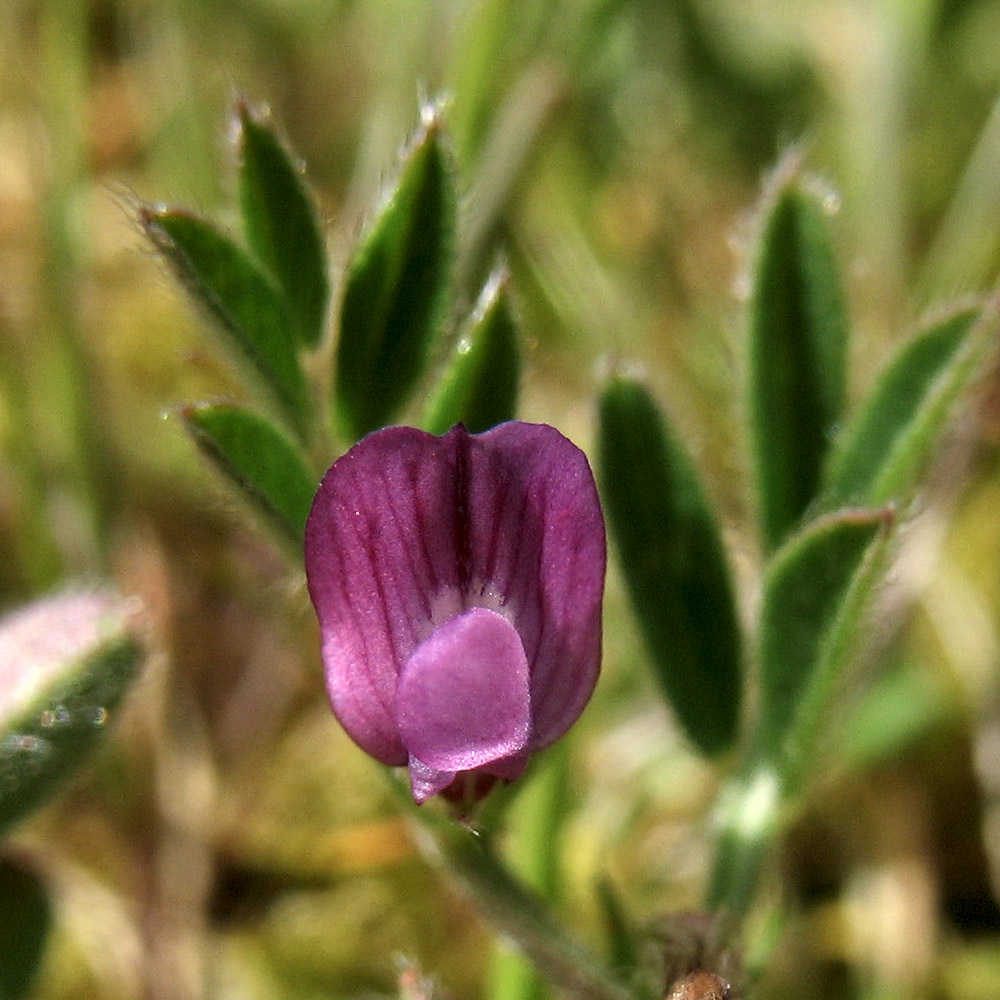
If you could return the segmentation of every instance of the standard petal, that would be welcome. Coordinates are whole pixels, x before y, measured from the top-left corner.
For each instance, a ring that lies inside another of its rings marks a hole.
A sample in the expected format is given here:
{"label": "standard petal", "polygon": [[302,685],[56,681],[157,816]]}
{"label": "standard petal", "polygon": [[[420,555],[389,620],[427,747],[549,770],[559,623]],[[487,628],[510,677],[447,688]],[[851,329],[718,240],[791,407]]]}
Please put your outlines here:
{"label": "standard petal", "polygon": [[601,651],[601,615],[606,557],[604,522],[593,476],[583,452],[551,426],[511,422],[470,439],[465,491],[469,515],[471,577],[487,581],[503,598],[502,612],[513,622],[521,638],[529,664],[533,729],[532,748],[544,747],[563,735],[583,710],[597,680]]}
{"label": "standard petal", "polygon": [[528,744],[531,724],[528,665],[518,632],[502,615],[483,608],[474,608],[450,619],[419,645],[407,661],[400,675],[397,696],[399,733],[412,758],[435,770],[455,773],[482,767],[522,753]]}

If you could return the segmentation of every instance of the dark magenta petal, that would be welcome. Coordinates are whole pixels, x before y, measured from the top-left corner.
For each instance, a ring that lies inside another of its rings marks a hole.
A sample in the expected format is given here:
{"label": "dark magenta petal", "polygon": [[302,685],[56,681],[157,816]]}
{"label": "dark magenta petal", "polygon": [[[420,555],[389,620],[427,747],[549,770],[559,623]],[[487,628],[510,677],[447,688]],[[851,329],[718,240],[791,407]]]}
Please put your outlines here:
{"label": "dark magenta petal", "polygon": [[475,607],[449,620],[416,648],[402,669],[397,688],[397,710],[399,733],[411,757],[436,770],[456,772],[474,769],[520,753],[528,744],[531,720],[530,715],[528,665],[520,639],[514,627],[498,613]]}
{"label": "dark magenta petal", "polygon": [[[412,428],[390,428],[368,435],[331,466],[319,487],[306,525],[305,564],[310,593],[320,624],[327,686],[334,712],[351,737],[376,759],[393,766],[405,765],[409,759],[396,725],[395,691],[399,670],[416,646],[433,631],[431,595],[458,587],[454,540],[447,535],[447,519],[440,515],[454,505],[454,458],[446,441]],[[426,523],[442,522],[436,532]]]}
{"label": "dark magenta petal", "polygon": [[521,638],[529,664],[532,713],[532,748],[542,748],[562,736],[579,716],[590,697],[598,675],[601,652],[601,615],[606,555],[604,524],[593,476],[583,453],[552,427],[511,421],[471,440],[483,447],[469,477],[468,496],[476,571],[503,595],[505,607]]}
{"label": "dark magenta petal", "polygon": [[[460,685],[499,698],[510,718],[526,668],[530,725],[527,750],[546,745],[563,734],[583,709],[596,681],[600,656],[600,616],[605,560],[604,528],[593,478],[583,453],[552,427],[511,422],[474,437],[458,426],[441,438],[410,428],[389,428],[367,436],[328,470],[315,499],[306,530],[305,559],[310,592],[320,621],[328,689],[336,715],[360,747],[387,764],[402,766],[415,758],[426,772],[410,774],[434,795],[459,772],[476,768],[509,780],[523,769],[528,750],[481,765],[475,762],[498,751],[513,729],[478,731]],[[464,642],[483,653],[464,674],[457,651]],[[447,720],[448,698],[454,699],[455,718]],[[524,662],[512,654],[516,638]],[[461,614],[481,608],[492,614]]]}

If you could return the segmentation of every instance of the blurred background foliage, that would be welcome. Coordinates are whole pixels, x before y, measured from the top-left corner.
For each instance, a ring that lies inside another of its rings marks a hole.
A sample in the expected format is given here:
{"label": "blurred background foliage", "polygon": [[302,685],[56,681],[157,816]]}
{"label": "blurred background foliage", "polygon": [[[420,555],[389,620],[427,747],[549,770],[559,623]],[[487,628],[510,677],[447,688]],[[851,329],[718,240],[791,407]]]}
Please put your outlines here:
{"label": "blurred background foliage", "polygon": [[[888,352],[932,305],[995,287],[1000,267],[1000,2],[973,0],[4,0],[0,23],[0,604],[12,607],[66,580],[110,576],[149,607],[151,662],[95,764],[13,836],[11,849],[34,858],[57,906],[54,932],[33,993],[39,998],[331,997],[381,995],[416,989],[411,959],[457,998],[489,995],[489,933],[419,859],[376,771],[339,730],[325,707],[313,621],[300,576],[210,475],[179,427],[178,402],[242,392],[134,222],[136,200],[187,204],[223,220],[234,208],[226,118],[238,93],[266,104],[307,166],[340,265],[417,120],[420,96],[444,96],[463,194],[458,295],[469,305],[501,244],[509,264],[526,354],[522,417],[554,423],[589,448],[600,378],[615,363],[641,369],[694,452],[726,525],[738,576],[754,563],[739,395],[744,367],[741,317],[754,206],[763,176],[791,144],[800,146],[830,213],[853,316],[852,393],[868,388]],[[850,732],[850,755],[834,762],[781,856],[784,891],[760,915],[759,948],[774,948],[760,996],[985,999],[1000,996],[1000,915],[993,897],[1000,866],[1000,397],[989,388],[967,409],[912,526],[895,579],[917,602],[885,620],[871,657],[878,681]],[[572,744],[561,901],[577,930],[601,946],[594,882],[607,878],[637,921],[697,904],[705,876],[714,775],[688,748],[654,692],[613,565],[609,591],[605,676]]]}

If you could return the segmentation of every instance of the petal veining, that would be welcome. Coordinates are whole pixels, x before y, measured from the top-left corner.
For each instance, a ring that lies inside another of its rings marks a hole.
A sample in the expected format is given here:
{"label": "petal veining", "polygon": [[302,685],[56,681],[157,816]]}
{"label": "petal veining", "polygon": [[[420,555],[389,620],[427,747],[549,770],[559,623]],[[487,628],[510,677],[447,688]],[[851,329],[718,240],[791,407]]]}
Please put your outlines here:
{"label": "petal veining", "polygon": [[[440,438],[412,428],[394,427],[372,433],[333,464],[319,487],[306,528],[305,559],[309,589],[320,623],[327,686],[334,711],[352,738],[372,756],[395,767],[411,763],[411,775],[430,796],[454,773],[477,769],[510,781],[519,774],[531,750],[556,741],[577,718],[592,693],[599,669],[605,553],[604,525],[593,477],[583,453],[551,426],[512,422],[474,436],[459,425]],[[476,696],[501,712],[484,714]]]}
{"label": "petal veining", "polygon": [[320,624],[327,685],[333,709],[347,731],[363,749],[386,764],[405,765],[408,758],[396,728],[396,683],[399,669],[419,642],[432,631],[431,604],[433,594],[458,587],[453,521],[440,513],[455,508],[454,449],[444,440],[411,428],[391,428],[369,435],[338,460],[326,474],[317,493],[306,527],[305,562],[310,593]]}

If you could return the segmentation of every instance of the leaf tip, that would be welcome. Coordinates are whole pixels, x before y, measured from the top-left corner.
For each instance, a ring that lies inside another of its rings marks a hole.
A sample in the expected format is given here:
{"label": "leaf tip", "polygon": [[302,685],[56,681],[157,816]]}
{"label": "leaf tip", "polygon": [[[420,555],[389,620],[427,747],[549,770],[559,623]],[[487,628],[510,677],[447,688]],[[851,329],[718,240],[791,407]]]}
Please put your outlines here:
{"label": "leaf tip", "polygon": [[449,102],[448,98],[439,96],[435,98],[425,97],[421,99],[419,112],[420,118],[420,129],[418,134],[425,135],[437,135],[444,131],[444,118]]}

